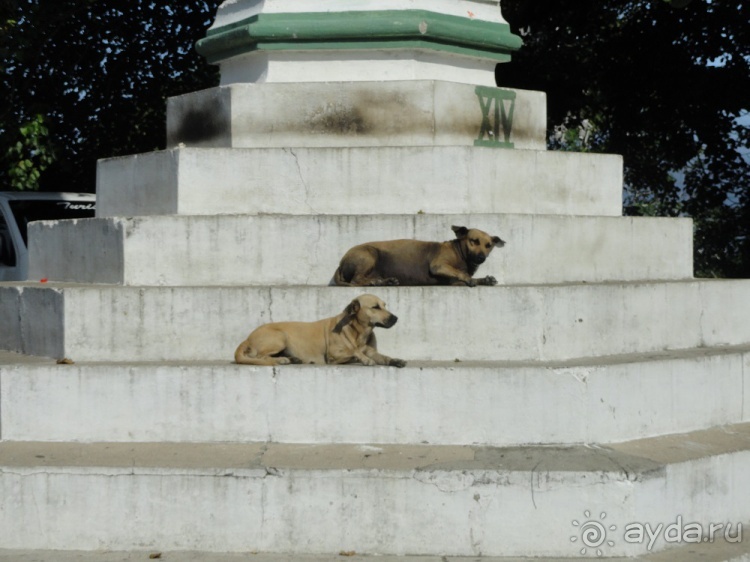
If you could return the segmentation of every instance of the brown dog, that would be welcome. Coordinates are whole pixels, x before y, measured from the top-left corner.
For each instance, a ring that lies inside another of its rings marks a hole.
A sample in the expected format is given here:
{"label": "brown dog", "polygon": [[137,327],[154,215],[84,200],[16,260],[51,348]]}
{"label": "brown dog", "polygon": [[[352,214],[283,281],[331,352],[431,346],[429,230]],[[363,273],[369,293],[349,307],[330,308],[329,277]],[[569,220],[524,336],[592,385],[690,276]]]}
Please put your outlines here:
{"label": "brown dog", "polygon": [[478,285],[496,285],[495,277],[471,278],[478,268],[486,259],[494,247],[502,247],[506,243],[497,236],[492,236],[480,230],[457,226],[452,226],[456,239],[444,242],[428,242],[413,240],[397,240],[362,244],[352,248],[344,255],[332,280],[334,284],[344,286],[423,285],[465,285],[471,287]]}
{"label": "brown dog", "polygon": [[330,364],[361,363],[368,366],[385,365],[400,367],[405,366],[405,361],[384,356],[377,352],[377,344],[373,331],[374,327],[391,328],[398,318],[387,310],[384,302],[373,295],[362,295],[351,302],[342,313],[334,317],[312,322],[284,322],[265,324],[254,330],[235,352],[235,361],[240,364],[261,365],[271,366],[295,363]]}

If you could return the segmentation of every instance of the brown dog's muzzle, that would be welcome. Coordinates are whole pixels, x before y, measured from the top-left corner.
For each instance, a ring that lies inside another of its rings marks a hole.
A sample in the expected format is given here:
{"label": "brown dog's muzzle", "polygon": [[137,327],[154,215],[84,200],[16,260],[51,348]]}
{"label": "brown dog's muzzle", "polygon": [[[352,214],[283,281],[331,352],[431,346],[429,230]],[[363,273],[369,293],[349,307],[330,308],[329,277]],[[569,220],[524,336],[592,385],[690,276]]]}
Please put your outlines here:
{"label": "brown dog's muzzle", "polygon": [[475,264],[481,264],[485,262],[487,257],[482,254],[476,254],[470,256],[471,261]]}

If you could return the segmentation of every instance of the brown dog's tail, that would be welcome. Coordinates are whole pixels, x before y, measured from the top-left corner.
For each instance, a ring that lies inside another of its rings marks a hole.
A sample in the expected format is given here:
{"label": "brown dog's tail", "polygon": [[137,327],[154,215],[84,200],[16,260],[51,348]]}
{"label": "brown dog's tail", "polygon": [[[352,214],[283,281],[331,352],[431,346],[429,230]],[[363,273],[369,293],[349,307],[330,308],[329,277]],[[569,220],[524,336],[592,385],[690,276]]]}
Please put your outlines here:
{"label": "brown dog's tail", "polygon": [[343,265],[340,265],[335,272],[334,275],[329,284],[329,286],[335,285],[338,286],[354,286],[351,281],[353,274],[347,275],[343,270]]}

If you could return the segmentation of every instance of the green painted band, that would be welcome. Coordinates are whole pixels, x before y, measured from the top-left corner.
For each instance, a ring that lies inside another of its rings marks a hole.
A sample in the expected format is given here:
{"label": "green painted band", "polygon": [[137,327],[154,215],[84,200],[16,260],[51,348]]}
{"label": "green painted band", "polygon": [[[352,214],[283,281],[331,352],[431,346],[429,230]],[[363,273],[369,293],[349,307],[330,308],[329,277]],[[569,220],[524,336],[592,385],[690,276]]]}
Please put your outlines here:
{"label": "green painted band", "polygon": [[366,49],[404,48],[418,41],[421,48],[447,51],[446,47],[458,48],[463,53],[499,61],[497,54],[508,55],[522,46],[521,38],[511,33],[508,25],[476,20],[419,10],[390,11],[272,14],[262,14],[233,24],[209,31],[206,37],[196,44],[197,51],[213,63],[238,54],[260,50]]}
{"label": "green painted band", "polygon": [[497,62],[507,62],[511,61],[511,55],[502,53],[494,53],[450,45],[446,45],[421,41],[405,41],[371,42],[357,41],[359,42],[345,42],[285,43],[281,42],[269,43],[256,43],[253,49],[241,48],[235,50],[223,52],[217,59],[208,59],[210,63],[215,64],[223,60],[250,52],[275,51],[319,51],[380,50],[427,50],[490,60]]}

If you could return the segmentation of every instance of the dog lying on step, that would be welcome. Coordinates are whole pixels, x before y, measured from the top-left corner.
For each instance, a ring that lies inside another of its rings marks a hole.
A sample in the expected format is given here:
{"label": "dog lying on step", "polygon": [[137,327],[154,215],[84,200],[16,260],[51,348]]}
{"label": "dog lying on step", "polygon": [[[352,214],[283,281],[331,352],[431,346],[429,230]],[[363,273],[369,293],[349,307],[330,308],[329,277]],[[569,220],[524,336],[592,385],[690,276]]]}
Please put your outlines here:
{"label": "dog lying on step", "polygon": [[479,285],[497,285],[495,277],[472,278],[475,272],[494,248],[504,246],[505,242],[499,238],[477,229],[471,229],[461,226],[452,226],[456,239],[444,242],[429,242],[413,240],[401,240],[367,243],[356,246],[347,251],[333,277],[332,284],[343,286],[424,285],[462,285],[472,287]]}
{"label": "dog lying on step", "polygon": [[333,317],[313,322],[281,322],[262,325],[256,329],[240,344],[235,353],[235,361],[240,364],[276,366],[293,363],[318,364],[335,364],[360,363],[368,366],[381,365],[404,367],[406,362],[400,359],[394,359],[378,353],[376,339],[373,331],[375,327],[391,328],[398,318],[387,310],[384,302],[375,296],[367,294],[353,299],[343,312]]}

